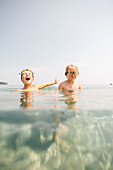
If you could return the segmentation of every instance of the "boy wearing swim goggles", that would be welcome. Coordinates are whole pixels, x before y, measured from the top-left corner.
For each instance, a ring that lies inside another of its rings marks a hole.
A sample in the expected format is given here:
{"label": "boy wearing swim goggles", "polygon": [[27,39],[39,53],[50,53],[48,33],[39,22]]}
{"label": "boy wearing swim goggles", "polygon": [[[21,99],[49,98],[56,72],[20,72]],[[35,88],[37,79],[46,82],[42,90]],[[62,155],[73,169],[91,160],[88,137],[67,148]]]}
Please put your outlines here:
{"label": "boy wearing swim goggles", "polygon": [[66,70],[65,74],[67,78],[67,80],[60,83],[59,87],[58,88],[59,90],[68,91],[75,91],[77,89],[81,89],[82,88],[80,84],[75,82],[75,80],[79,74],[78,69],[76,66],[72,65],[68,65],[66,68]]}
{"label": "boy wearing swim goggles", "polygon": [[32,83],[34,79],[34,74],[31,70],[27,69],[23,70],[22,70],[20,74],[21,74],[21,81],[23,82],[24,86],[24,88],[22,89],[18,89],[15,91],[35,91],[39,89],[41,89],[45,87],[53,85],[58,83],[58,79],[56,78],[54,82],[48,82],[43,84],[37,85],[39,84],[33,85],[32,84]]}

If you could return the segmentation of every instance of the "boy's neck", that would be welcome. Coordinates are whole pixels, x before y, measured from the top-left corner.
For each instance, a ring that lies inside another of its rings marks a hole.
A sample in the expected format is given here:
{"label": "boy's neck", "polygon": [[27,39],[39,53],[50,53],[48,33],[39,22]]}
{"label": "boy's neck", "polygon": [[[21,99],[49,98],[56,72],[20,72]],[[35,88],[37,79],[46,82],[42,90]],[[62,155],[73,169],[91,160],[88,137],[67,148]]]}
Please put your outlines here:
{"label": "boy's neck", "polygon": [[24,85],[24,88],[22,89],[28,89],[32,88],[32,85]]}
{"label": "boy's neck", "polygon": [[68,80],[67,78],[67,81],[69,84],[73,84],[74,82],[74,80]]}

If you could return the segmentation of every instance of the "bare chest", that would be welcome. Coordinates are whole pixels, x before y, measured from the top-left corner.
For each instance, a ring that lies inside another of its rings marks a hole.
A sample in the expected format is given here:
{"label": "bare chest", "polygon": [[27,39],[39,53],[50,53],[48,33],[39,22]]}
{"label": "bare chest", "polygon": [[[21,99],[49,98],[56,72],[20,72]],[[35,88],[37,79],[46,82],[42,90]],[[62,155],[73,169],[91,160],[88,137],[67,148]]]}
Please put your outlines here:
{"label": "bare chest", "polygon": [[64,87],[64,90],[69,90],[67,91],[71,90],[74,90],[79,89],[79,85],[76,83],[72,84],[66,83]]}

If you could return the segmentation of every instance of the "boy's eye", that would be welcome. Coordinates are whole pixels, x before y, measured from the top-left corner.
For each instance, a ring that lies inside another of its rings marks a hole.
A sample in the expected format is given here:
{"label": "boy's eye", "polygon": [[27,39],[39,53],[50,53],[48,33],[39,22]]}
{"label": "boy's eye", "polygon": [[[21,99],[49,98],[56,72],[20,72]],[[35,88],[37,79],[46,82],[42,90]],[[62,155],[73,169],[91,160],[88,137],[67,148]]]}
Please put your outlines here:
{"label": "boy's eye", "polygon": [[26,74],[28,73],[23,73],[22,76],[28,75],[31,76],[33,74],[30,73]]}

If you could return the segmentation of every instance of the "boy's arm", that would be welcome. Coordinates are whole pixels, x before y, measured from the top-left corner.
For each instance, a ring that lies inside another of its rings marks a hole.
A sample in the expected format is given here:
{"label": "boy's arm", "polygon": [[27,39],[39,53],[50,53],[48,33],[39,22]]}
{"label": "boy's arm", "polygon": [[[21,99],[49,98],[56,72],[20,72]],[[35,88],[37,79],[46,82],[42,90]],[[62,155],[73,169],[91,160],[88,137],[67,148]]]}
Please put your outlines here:
{"label": "boy's arm", "polygon": [[58,79],[56,78],[54,82],[49,82],[42,84],[38,85],[38,89],[41,89],[46,87],[49,86],[53,85],[58,83]]}
{"label": "boy's arm", "polygon": [[23,90],[20,89],[16,89],[18,90],[14,90],[13,92],[19,92]]}

